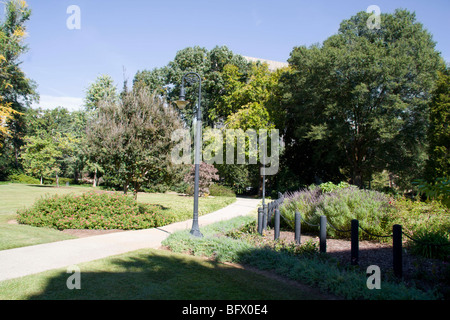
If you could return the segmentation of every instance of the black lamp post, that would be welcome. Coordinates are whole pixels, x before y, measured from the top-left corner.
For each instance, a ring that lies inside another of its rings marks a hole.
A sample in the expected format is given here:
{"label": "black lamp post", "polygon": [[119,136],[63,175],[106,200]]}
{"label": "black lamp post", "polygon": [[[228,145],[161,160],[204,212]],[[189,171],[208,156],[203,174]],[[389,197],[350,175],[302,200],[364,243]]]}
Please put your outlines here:
{"label": "black lamp post", "polygon": [[199,237],[203,236],[199,229],[198,218],[198,208],[199,186],[199,168],[200,160],[201,138],[201,130],[202,126],[201,121],[202,121],[201,110],[201,78],[199,74],[194,72],[188,72],[183,76],[182,81],[179,100],[175,102],[179,108],[182,109],[189,103],[185,99],[184,83],[186,78],[189,83],[196,82],[198,79],[199,85],[198,101],[197,112],[197,118],[195,138],[194,146],[195,148],[195,157],[194,161],[195,165],[194,196],[193,223],[190,233],[194,236]]}

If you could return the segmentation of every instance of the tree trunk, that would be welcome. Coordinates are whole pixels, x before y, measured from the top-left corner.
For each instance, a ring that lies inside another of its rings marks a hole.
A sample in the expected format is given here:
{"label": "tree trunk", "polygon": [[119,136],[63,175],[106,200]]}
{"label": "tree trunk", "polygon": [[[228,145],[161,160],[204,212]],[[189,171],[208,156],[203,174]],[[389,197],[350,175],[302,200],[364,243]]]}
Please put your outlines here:
{"label": "tree trunk", "polygon": [[43,177],[41,174],[40,179],[40,185],[44,184],[43,183]]}
{"label": "tree trunk", "polygon": [[56,186],[59,187],[59,177],[57,173],[56,174]]}
{"label": "tree trunk", "polygon": [[94,175],[93,187],[96,187],[97,185],[97,168],[95,168]]}

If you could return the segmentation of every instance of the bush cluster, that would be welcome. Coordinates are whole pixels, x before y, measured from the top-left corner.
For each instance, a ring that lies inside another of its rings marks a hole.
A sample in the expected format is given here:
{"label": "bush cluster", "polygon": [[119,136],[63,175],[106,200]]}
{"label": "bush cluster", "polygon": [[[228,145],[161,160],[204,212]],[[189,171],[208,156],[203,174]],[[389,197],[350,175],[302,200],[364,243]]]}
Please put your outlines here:
{"label": "bush cluster", "polygon": [[319,225],[320,216],[325,215],[332,226],[334,226],[327,229],[329,237],[349,238],[350,232],[341,232],[337,230],[349,231],[351,227],[351,219],[358,219],[360,224],[368,233],[361,233],[362,239],[371,239],[375,238],[370,234],[379,235],[389,234],[392,226],[387,223],[388,217],[390,217],[394,209],[390,203],[390,199],[385,195],[377,191],[363,190],[347,184],[334,185],[330,183],[327,183],[322,186],[311,188],[307,188],[293,193],[285,194],[284,201],[280,207],[280,212],[287,223],[293,230],[294,226],[295,216],[295,211],[300,211],[303,221],[301,230],[310,231],[317,231],[315,225]]}
{"label": "bush cluster", "polygon": [[[364,231],[360,231],[360,238],[369,240],[390,241],[391,237],[378,237],[392,234],[392,225],[397,224],[402,225],[403,231],[412,238],[419,241],[407,240],[412,252],[430,258],[449,259],[450,245],[443,245],[448,244],[450,233],[450,213],[447,207],[439,201],[416,201],[404,198],[391,198],[386,194],[370,190],[363,190],[345,183],[335,185],[329,182],[318,186],[314,186],[284,195],[284,201],[280,207],[280,212],[288,228],[294,229],[295,211],[299,211],[303,217],[302,230],[308,232],[317,232],[321,214],[325,215],[332,226],[327,228],[327,235],[336,238],[350,238],[350,232],[340,232],[351,230],[351,219],[357,219]],[[436,247],[429,244],[440,244]]]}
{"label": "bush cluster", "polygon": [[234,191],[230,188],[222,185],[216,184],[212,184],[209,189],[211,197],[212,196],[216,196],[231,197],[235,197],[236,195]]}
{"label": "bush cluster", "polygon": [[407,238],[408,245],[412,253],[428,258],[435,258],[447,261],[450,261],[450,210],[444,204],[439,201],[413,201],[408,199],[400,198],[392,202],[395,209],[394,214],[388,219],[393,223],[402,225],[403,231],[413,239]]}
{"label": "bush cluster", "polygon": [[34,226],[55,228],[59,230],[70,229],[118,229],[127,230],[151,228],[166,225],[176,221],[175,215],[164,211],[156,205],[138,203],[133,197],[119,193],[101,192],[89,192],[79,195],[57,195],[37,200],[31,208],[18,211],[18,222]]}
{"label": "bush cluster", "polygon": [[[201,162],[199,166],[199,195],[202,196],[211,194],[209,188],[215,181],[219,180],[218,170],[211,164],[205,162]],[[194,194],[194,190],[193,185],[194,187],[195,169],[195,165],[192,165],[190,171],[186,175],[183,181],[189,185],[186,190],[187,193],[191,195]]]}
{"label": "bush cluster", "polygon": [[39,184],[40,182],[38,179],[28,176],[24,174],[13,174],[8,176],[8,180],[13,182],[29,184]]}
{"label": "bush cluster", "polygon": [[[22,173],[23,174],[12,174],[8,176],[8,180],[12,182],[18,183],[29,184],[40,184],[40,180]],[[76,180],[69,178],[59,178],[59,185],[64,185],[68,182],[70,184],[74,184]],[[56,178],[44,178],[43,181],[44,184],[56,184]]]}

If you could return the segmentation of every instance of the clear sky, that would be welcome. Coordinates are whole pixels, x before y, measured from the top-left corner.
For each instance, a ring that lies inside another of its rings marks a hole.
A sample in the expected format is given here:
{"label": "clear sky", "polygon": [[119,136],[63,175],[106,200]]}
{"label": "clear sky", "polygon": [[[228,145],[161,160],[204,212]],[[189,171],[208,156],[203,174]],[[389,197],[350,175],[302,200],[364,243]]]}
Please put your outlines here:
{"label": "clear sky", "polygon": [[[22,58],[22,68],[28,77],[36,81],[41,98],[40,107],[49,108],[59,104],[73,110],[80,105],[87,87],[101,74],[110,74],[121,88],[125,76],[131,84],[136,71],[164,66],[173,59],[177,51],[189,46],[201,46],[209,50],[218,45],[225,45],[235,53],[243,55],[284,62],[288,59],[291,51],[296,46],[320,43],[337,32],[340,22],[361,11],[366,11],[370,5],[377,5],[383,13],[391,13],[397,8],[405,8],[416,13],[417,18],[433,36],[443,57],[450,62],[450,0],[318,0],[314,1],[294,0],[171,0],[158,1],[149,0],[26,0],[33,13],[27,25],[29,51]],[[80,29],[69,29],[66,21],[73,15],[66,11],[71,4],[80,7]]]}

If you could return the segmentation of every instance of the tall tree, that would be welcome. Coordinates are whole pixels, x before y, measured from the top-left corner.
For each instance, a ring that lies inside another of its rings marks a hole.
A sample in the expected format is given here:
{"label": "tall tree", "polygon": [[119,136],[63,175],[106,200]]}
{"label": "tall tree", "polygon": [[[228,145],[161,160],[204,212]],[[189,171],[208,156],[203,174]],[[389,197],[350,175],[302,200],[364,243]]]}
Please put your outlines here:
{"label": "tall tree", "polygon": [[87,143],[104,171],[106,176],[117,185],[121,185],[125,194],[131,188],[135,196],[143,184],[158,181],[163,177],[169,177],[173,171],[170,153],[175,143],[171,141],[171,133],[182,126],[179,116],[175,109],[159,96],[142,87],[122,94],[120,99],[115,102],[110,100],[100,101],[97,114],[90,121],[87,127]]}
{"label": "tall tree", "polygon": [[[224,116],[216,112],[216,107],[225,93],[225,80],[223,77],[225,67],[230,64],[236,66],[242,75],[240,81],[245,82],[247,74],[250,70],[250,65],[242,56],[235,54],[225,46],[217,46],[211,50],[197,46],[185,48],[177,52],[173,60],[168,63],[165,67],[149,70],[138,71],[135,76],[133,82],[134,87],[143,85],[151,90],[155,90],[166,98],[170,103],[178,100],[183,75],[189,72],[196,72],[202,77],[202,99],[201,103],[203,110],[203,122],[207,125],[211,125],[219,120],[225,120]],[[192,119],[195,113],[195,104],[191,103],[181,112],[184,120],[189,127],[192,123]],[[185,86],[187,99],[193,102],[197,100],[198,87],[198,83],[192,83]]]}
{"label": "tall tree", "polygon": [[56,178],[56,183],[59,187],[59,177],[61,176],[63,163],[66,159],[70,157],[73,152],[74,141],[70,135],[64,135],[58,132],[50,134],[46,132],[40,132],[40,134],[32,136],[26,136],[25,139],[26,143],[22,148],[21,158],[22,158],[25,171],[33,176],[40,178],[41,185],[43,182],[43,178],[52,176]]}
{"label": "tall tree", "polygon": [[111,100],[113,103],[118,97],[117,88],[112,78],[108,74],[104,74],[97,77],[95,81],[88,87],[86,91],[86,95],[84,101],[84,105],[87,111],[93,111],[97,109],[100,101]]}
{"label": "tall tree", "polygon": [[33,101],[39,99],[35,89],[36,85],[28,78],[20,68],[20,56],[28,49],[24,42],[26,31],[25,22],[30,19],[31,11],[28,7],[26,2],[22,0],[10,0],[5,2],[5,15],[4,20],[0,22],[0,114],[2,117],[0,126],[2,127],[0,137],[1,150],[0,151],[1,158],[0,163],[1,172],[7,172],[13,166],[19,168],[19,162],[20,148],[23,143],[23,137],[25,134],[25,125],[23,114]]}
{"label": "tall tree", "polygon": [[309,162],[315,165],[315,171],[320,175],[319,166],[332,168],[331,176],[348,175],[354,184],[361,186],[371,177],[372,173],[386,169],[399,175],[417,174],[424,160],[425,140],[427,124],[427,108],[433,84],[442,61],[431,35],[416,20],[415,14],[402,10],[396,10],[394,14],[381,14],[381,29],[368,29],[367,24],[370,14],[362,12],[342,22],[338,33],[330,37],[320,46],[294,48],[289,59],[292,71],[281,78],[284,94],[283,104],[286,115],[286,136],[288,148],[304,147],[312,151],[314,155],[305,155],[301,149],[297,149],[299,157],[315,157],[318,161]]}
{"label": "tall tree", "polygon": [[436,84],[436,88],[433,93],[433,97],[430,106],[430,125],[428,135],[429,144],[428,151],[428,158],[426,166],[426,177],[431,182],[440,177],[450,177],[450,69],[447,68],[444,72],[439,72],[439,77]]}

